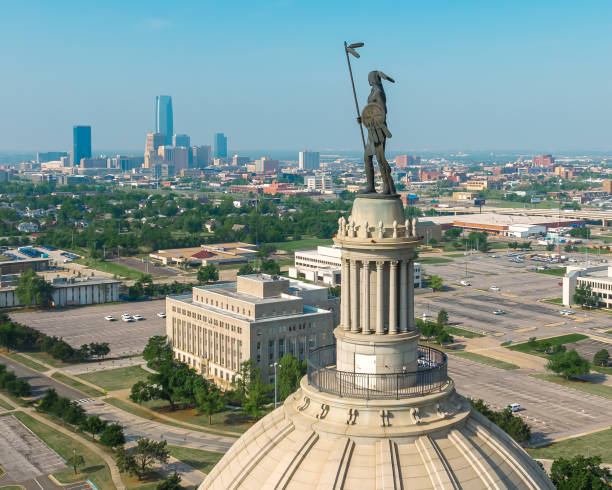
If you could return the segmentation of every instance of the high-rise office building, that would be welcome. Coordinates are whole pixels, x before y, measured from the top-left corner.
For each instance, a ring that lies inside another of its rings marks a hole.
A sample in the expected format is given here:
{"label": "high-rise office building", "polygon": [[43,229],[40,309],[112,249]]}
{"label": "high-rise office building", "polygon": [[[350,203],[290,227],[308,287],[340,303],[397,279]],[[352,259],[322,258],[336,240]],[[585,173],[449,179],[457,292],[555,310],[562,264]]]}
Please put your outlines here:
{"label": "high-rise office building", "polygon": [[78,166],[82,158],[91,158],[91,126],[79,126],[73,126],[73,165]]}
{"label": "high-rise office building", "polygon": [[263,158],[255,160],[256,173],[274,172],[278,171],[279,165],[279,161],[266,157],[261,157]]}
{"label": "high-rise office building", "polygon": [[190,148],[190,138],[188,135],[184,134],[175,134],[173,137],[173,146],[180,146],[188,148]]}
{"label": "high-rise office building", "polygon": [[164,143],[168,146],[172,145],[173,127],[173,119],[172,100],[171,96],[164,95],[156,96],[155,117],[155,132],[164,134]]}
{"label": "high-rise office building", "polygon": [[319,169],[320,163],[320,156],[319,152],[305,151],[300,151],[299,154],[299,168],[302,170],[314,170]]}
{"label": "high-rise office building", "polygon": [[227,137],[222,133],[216,133],[214,136],[214,158],[227,158]]}
{"label": "high-rise office building", "polygon": [[211,145],[204,145],[202,146],[194,146],[191,148],[192,158],[192,163],[195,168],[203,168],[210,165],[211,159]]}
{"label": "high-rise office building", "polygon": [[184,147],[164,146],[160,146],[158,150],[158,155],[169,165],[173,166],[175,174],[179,174],[180,170],[188,168],[188,149]]}
{"label": "high-rise office building", "polygon": [[146,137],[146,141],[144,157],[144,168],[150,168],[150,159],[156,155],[159,147],[164,145],[165,141],[165,135],[161,133],[148,133]]}
{"label": "high-rise office building", "polygon": [[421,159],[419,156],[405,155],[399,155],[395,157],[395,168],[405,168],[412,165],[416,165],[420,164]]}

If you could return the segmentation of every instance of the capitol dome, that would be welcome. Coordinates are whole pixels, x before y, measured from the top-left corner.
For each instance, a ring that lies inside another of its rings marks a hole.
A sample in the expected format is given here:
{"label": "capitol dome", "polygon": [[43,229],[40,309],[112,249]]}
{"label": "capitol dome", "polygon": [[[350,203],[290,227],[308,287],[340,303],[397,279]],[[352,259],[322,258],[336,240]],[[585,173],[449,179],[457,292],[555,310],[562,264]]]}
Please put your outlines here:
{"label": "capitol dome", "polygon": [[335,241],[342,249],[342,274],[341,323],[333,332],[337,343],[310,351],[307,375],[302,379],[300,389],[286,399],[284,404],[265,417],[238,439],[205,479],[199,489],[357,489],[555,489],[546,474],[526,452],[502,430],[473,409],[467,399],[456,393],[453,381],[447,374],[447,357],[443,352],[418,344],[419,333],[414,329],[413,281],[412,270],[415,248],[418,244],[415,221],[398,222],[400,201],[394,198],[378,199],[357,197],[349,221],[341,220]]}

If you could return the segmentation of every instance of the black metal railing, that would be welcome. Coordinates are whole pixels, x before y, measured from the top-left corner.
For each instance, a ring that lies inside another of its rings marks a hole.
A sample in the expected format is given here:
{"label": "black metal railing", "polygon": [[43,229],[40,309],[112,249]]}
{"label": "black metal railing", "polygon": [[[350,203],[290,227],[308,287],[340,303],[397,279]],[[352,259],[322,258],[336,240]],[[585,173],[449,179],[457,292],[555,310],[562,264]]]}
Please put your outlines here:
{"label": "black metal railing", "polygon": [[418,366],[417,371],[382,374],[371,374],[340,371],[335,368],[336,362],[336,344],[321,347],[310,351],[307,361],[307,374],[309,384],[324,392],[347,398],[372,399],[397,399],[421,396],[441,390],[450,382],[447,373],[447,357],[445,353],[427,346],[418,346]]}

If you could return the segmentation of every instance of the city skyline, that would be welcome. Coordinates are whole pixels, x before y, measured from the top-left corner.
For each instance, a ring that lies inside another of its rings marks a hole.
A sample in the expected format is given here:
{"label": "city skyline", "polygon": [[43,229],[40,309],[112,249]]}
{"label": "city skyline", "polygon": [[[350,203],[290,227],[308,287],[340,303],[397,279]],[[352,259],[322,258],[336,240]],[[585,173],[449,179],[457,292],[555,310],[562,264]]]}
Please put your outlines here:
{"label": "city skyline", "polygon": [[[608,46],[612,38],[606,24],[611,5],[599,1],[583,5],[515,2],[507,5],[449,4],[438,6],[381,4],[375,10],[362,3],[347,9],[348,4],[264,5],[258,10],[183,2],[163,17],[142,17],[143,8],[136,4],[121,9],[118,3],[93,6],[91,11],[77,16],[70,1],[51,6],[41,2],[33,9],[11,4],[2,10],[7,24],[0,38],[14,47],[3,55],[4,64],[13,68],[6,73],[3,105],[6,116],[0,123],[0,151],[47,151],[70,148],[70,128],[79,121],[91,125],[96,135],[94,148],[141,148],[143,134],[153,131],[150,100],[162,93],[173,96],[175,126],[195,144],[210,144],[212,135],[222,127],[235,148],[358,150],[360,143],[342,44],[344,40],[366,42],[354,67],[359,102],[362,107],[368,92],[366,72],[380,67],[398,80],[389,92],[390,151],[470,149],[530,149],[555,152],[571,150],[609,150],[610,109]],[[221,22],[202,30],[200,19],[212,16],[234,24],[236,32],[224,32]],[[81,67],[78,79],[57,68],[78,61]],[[41,85],[31,69],[55,75]],[[159,58],[171,55],[172,70],[162,70]],[[385,36],[360,35],[384,24]],[[70,31],[80,40],[67,46],[62,33]],[[110,25],[112,37],[100,35]]]}

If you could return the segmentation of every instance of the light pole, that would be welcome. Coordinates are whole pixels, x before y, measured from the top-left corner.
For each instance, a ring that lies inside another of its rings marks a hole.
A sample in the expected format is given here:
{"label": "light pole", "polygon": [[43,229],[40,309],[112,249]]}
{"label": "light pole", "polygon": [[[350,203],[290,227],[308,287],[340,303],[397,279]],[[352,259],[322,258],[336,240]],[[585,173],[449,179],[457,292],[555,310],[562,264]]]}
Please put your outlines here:
{"label": "light pole", "polygon": [[276,410],[278,403],[278,384],[277,373],[278,367],[282,367],[281,365],[276,362],[275,361],[273,365],[274,369],[274,407]]}

